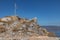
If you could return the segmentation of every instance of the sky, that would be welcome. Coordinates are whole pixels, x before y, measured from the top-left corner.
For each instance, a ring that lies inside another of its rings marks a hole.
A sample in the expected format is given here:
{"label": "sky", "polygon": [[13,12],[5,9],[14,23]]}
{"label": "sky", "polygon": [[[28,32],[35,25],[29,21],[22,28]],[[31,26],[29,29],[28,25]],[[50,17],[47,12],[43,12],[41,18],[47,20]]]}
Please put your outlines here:
{"label": "sky", "polygon": [[45,26],[49,25],[60,26],[60,0],[0,0],[0,18],[4,17],[5,16],[10,16],[15,15],[14,10],[15,9],[14,6],[15,2],[17,5],[16,9],[17,7],[16,14],[20,17],[30,19],[35,18],[33,17],[37,17],[37,20],[38,24]]}

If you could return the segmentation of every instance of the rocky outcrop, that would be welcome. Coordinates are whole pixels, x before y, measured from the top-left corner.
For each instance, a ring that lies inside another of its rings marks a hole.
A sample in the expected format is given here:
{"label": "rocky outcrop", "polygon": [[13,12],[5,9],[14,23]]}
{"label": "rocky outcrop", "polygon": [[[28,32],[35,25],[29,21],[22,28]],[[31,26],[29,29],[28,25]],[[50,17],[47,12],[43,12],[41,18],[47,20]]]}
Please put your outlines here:
{"label": "rocky outcrop", "polygon": [[17,16],[6,16],[8,17],[1,18],[0,21],[0,34],[6,34],[4,35],[0,35],[0,36],[9,37],[7,36],[11,37],[10,36],[16,37],[14,36],[20,36],[18,37],[23,36],[51,36],[49,37],[54,36],[56,36],[54,34],[49,32],[44,28],[40,27],[40,26],[37,22],[37,18],[36,17],[30,20],[28,19],[21,18]]}
{"label": "rocky outcrop", "polygon": [[56,35],[54,33],[50,32],[48,34],[49,37],[56,37]]}

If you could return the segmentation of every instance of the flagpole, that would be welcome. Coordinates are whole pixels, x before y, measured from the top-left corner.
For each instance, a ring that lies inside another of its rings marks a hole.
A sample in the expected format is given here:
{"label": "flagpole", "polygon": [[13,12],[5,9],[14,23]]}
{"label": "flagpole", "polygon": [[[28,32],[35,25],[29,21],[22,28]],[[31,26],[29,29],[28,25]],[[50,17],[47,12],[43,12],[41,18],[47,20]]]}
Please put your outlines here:
{"label": "flagpole", "polygon": [[15,2],[14,7],[15,7],[14,11],[15,17],[16,15],[16,4]]}

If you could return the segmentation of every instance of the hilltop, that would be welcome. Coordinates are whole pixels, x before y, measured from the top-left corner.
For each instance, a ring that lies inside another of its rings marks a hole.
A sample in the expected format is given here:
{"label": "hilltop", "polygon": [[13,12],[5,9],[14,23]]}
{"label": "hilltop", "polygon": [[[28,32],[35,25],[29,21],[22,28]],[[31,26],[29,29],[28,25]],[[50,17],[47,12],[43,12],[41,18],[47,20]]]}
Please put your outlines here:
{"label": "hilltop", "polygon": [[37,37],[41,36],[54,37],[56,36],[54,33],[48,32],[48,30],[44,28],[41,27],[37,22],[37,18],[36,17],[31,19],[31,20],[25,18],[21,18],[17,16],[5,16],[7,17],[0,18],[0,35],[1,33],[0,37],[6,38],[15,37],[19,37],[17,38],[22,37],[33,37],[33,36]]}

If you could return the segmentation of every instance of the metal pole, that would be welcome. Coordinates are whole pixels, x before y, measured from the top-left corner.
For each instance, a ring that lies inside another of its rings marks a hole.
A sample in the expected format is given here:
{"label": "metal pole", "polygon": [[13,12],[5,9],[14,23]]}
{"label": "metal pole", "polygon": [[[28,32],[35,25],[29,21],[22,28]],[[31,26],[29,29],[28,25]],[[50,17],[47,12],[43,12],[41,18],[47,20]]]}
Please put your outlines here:
{"label": "metal pole", "polygon": [[15,6],[14,12],[16,17],[16,2],[14,6]]}

